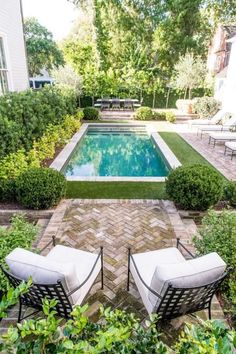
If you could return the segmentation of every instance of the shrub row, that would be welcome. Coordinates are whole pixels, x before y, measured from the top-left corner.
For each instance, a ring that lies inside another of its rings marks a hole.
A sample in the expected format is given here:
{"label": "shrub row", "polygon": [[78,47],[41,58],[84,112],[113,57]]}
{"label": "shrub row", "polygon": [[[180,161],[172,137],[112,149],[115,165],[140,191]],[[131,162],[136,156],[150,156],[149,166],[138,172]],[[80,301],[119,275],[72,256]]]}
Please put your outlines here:
{"label": "shrub row", "polygon": [[74,91],[68,88],[59,86],[46,86],[40,90],[34,91],[30,89],[19,93],[13,92],[0,97],[0,139],[1,143],[0,148],[0,158],[1,158],[20,149],[29,150],[32,148],[33,142],[41,137],[47,128],[49,124],[55,125],[61,123],[65,114],[74,114],[77,107],[77,99]]}
{"label": "shrub row", "polygon": [[174,123],[176,119],[175,115],[171,111],[165,112],[153,111],[151,108],[147,107],[141,107],[137,109],[134,115],[135,119],[140,120],[146,120],[167,121]]}
{"label": "shrub row", "polygon": [[64,196],[65,190],[65,180],[63,176],[57,172],[49,169],[44,169],[40,168],[48,159],[52,159],[55,153],[57,147],[63,146],[80,127],[80,120],[84,114],[79,110],[75,116],[65,116],[62,123],[54,126],[49,125],[42,137],[38,141],[34,141],[32,149],[27,152],[22,149],[10,154],[3,159],[0,164],[0,201],[18,201],[24,206],[29,208],[38,209],[48,208],[54,205]]}
{"label": "shrub row", "polygon": [[99,117],[99,110],[97,108],[93,107],[86,107],[84,108],[83,109],[84,119],[87,120],[97,120]]}

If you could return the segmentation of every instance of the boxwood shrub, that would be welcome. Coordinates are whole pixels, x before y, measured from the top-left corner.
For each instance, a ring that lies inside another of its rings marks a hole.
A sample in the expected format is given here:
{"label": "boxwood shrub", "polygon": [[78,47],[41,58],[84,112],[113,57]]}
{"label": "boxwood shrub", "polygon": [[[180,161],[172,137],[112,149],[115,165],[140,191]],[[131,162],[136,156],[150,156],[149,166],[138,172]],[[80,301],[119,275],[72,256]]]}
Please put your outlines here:
{"label": "boxwood shrub", "polygon": [[141,107],[137,109],[135,113],[135,119],[140,120],[152,120],[153,118],[153,113],[151,108],[149,107]]}
{"label": "boxwood shrub", "polygon": [[17,201],[25,207],[33,209],[46,209],[51,207],[55,205],[64,197],[66,189],[66,180],[63,174],[57,171],[50,168],[30,168],[21,174],[16,180],[16,187]]}
{"label": "boxwood shrub", "polygon": [[223,189],[223,179],[216,171],[209,167],[204,165],[196,164],[179,167],[171,172],[168,177],[166,183],[166,191],[169,197],[183,209],[198,210],[207,210],[211,206],[215,205],[220,199],[222,195]]}
{"label": "boxwood shrub", "polygon": [[224,192],[224,196],[231,206],[236,206],[236,182],[231,181],[226,184]]}
{"label": "boxwood shrub", "polygon": [[97,108],[93,107],[86,107],[83,109],[84,119],[87,120],[97,120],[99,117],[99,110]]}

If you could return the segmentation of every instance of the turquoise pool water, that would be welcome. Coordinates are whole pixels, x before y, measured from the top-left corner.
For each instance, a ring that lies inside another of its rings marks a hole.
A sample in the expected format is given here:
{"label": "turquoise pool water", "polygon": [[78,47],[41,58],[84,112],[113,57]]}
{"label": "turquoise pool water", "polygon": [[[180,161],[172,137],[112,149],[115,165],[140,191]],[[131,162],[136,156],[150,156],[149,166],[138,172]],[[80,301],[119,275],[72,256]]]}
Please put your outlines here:
{"label": "turquoise pool water", "polygon": [[152,138],[144,131],[130,131],[114,130],[110,130],[98,128],[89,128],[73,152],[63,171],[66,176],[74,176],[83,177],[87,176],[134,177],[163,177],[168,175],[169,169],[167,162],[160,151],[156,146]]}

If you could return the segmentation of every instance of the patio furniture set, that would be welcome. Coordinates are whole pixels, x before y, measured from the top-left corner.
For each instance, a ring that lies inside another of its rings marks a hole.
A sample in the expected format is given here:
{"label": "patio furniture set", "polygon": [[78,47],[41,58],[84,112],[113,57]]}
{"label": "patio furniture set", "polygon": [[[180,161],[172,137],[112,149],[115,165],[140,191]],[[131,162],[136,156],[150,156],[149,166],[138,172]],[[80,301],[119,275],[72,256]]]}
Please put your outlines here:
{"label": "patio furniture set", "polygon": [[138,99],[133,99],[129,98],[125,99],[115,98],[100,98],[102,99],[98,99],[94,105],[94,107],[98,108],[102,110],[106,110],[104,109],[111,110],[122,110],[120,109],[127,110],[133,110],[142,106]]}
{"label": "patio furniture set", "polygon": [[[218,291],[220,286],[231,270],[216,252],[196,258],[177,238],[177,246],[143,253],[133,254],[128,248],[128,262],[127,291],[129,291],[131,275],[137,287],[148,314],[157,313],[162,320],[169,320],[173,318],[201,310],[208,309],[209,318],[211,318],[211,304],[214,294]],[[22,280],[27,281],[31,276],[33,283],[26,294],[20,295],[18,322],[32,315],[25,316],[22,312],[22,305],[35,309],[34,314],[42,310],[42,300],[45,298],[57,300],[56,310],[59,316],[70,319],[73,306],[82,304],[86,296],[100,273],[101,289],[103,289],[103,247],[97,255],[63,245],[56,244],[56,240],[54,236],[52,241],[41,250],[40,255],[17,247],[5,259],[10,270],[0,267],[13,287],[17,287]],[[53,247],[46,256],[41,255],[52,243]],[[187,255],[187,260],[183,255]]]}
{"label": "patio furniture set", "polygon": [[219,110],[213,117],[209,119],[205,119],[189,120],[188,123],[190,128],[194,127],[197,128],[197,135],[201,134],[200,135],[201,139],[204,134],[209,134],[208,144],[215,147],[217,142],[224,142],[225,149],[224,152],[225,156],[229,151],[231,155],[231,161],[236,152],[236,114],[229,113],[223,110]]}

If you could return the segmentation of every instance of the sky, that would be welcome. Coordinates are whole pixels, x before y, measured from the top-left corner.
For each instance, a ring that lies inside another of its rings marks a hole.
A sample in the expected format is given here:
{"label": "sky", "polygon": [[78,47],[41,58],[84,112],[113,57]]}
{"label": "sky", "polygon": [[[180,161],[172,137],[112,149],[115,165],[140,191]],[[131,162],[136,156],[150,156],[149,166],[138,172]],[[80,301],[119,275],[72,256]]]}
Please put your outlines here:
{"label": "sky", "polygon": [[23,8],[23,13],[24,17],[36,17],[41,25],[45,26],[48,30],[52,32],[55,40],[60,40],[64,38],[69,32],[72,26],[73,22],[77,15],[77,12],[73,4],[65,0],[22,0]]}

